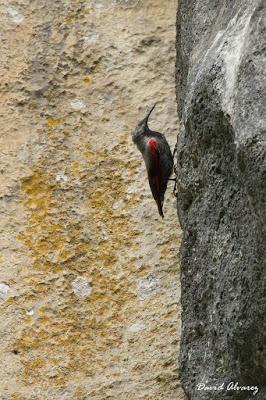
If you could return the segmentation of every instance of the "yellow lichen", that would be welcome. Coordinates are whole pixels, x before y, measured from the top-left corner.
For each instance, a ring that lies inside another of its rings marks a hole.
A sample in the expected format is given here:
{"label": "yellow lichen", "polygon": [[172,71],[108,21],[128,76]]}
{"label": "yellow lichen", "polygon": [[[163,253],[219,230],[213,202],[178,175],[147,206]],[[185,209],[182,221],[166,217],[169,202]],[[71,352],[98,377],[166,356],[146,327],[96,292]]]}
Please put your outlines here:
{"label": "yellow lichen", "polygon": [[49,118],[48,117],[47,122],[48,127],[56,127],[63,123],[62,119],[57,119]]}
{"label": "yellow lichen", "polygon": [[74,18],[70,16],[69,16],[67,17],[66,17],[64,21],[65,21],[66,24],[72,24],[74,22]]}
{"label": "yellow lichen", "polygon": [[82,77],[84,78],[82,79],[85,84],[89,84],[93,81],[92,80],[91,76],[84,76],[86,77]]}
{"label": "yellow lichen", "polygon": [[[123,306],[135,296],[126,273],[122,273],[124,265],[128,272],[136,267],[128,261],[121,261],[121,257],[128,248],[133,248],[138,233],[127,213],[135,203],[135,198],[125,200],[126,180],[124,176],[127,166],[126,161],[120,159],[121,146],[111,154],[106,150],[93,151],[90,146],[86,146],[80,161],[72,161],[71,168],[79,177],[84,195],[84,205],[86,212],[80,219],[74,218],[70,212],[77,199],[74,191],[68,203],[63,197],[64,193],[57,191],[58,186],[48,169],[41,166],[33,170],[30,176],[22,180],[21,189],[28,218],[24,231],[19,236],[31,254],[32,266],[25,281],[29,290],[24,296],[27,301],[35,299],[57,298],[53,306],[43,306],[29,325],[29,319],[25,317],[23,328],[15,343],[23,359],[24,369],[22,376],[24,381],[35,379],[36,373],[42,367],[37,362],[33,363],[30,354],[45,354],[47,361],[58,367],[58,372],[52,383],[60,385],[79,369],[89,376],[95,375],[94,363],[98,361],[98,354],[113,346],[118,346],[122,342]],[[76,275],[85,276],[92,284],[92,293],[80,303],[72,289],[71,283]],[[119,199],[124,201],[123,213],[116,212],[112,206]],[[93,234],[92,240],[84,239],[82,230],[88,226]],[[97,173],[97,177],[83,173],[87,168]],[[66,363],[61,353],[61,349],[71,356]],[[138,163],[132,163],[129,175],[133,173]],[[43,381],[51,379],[43,373]]]}

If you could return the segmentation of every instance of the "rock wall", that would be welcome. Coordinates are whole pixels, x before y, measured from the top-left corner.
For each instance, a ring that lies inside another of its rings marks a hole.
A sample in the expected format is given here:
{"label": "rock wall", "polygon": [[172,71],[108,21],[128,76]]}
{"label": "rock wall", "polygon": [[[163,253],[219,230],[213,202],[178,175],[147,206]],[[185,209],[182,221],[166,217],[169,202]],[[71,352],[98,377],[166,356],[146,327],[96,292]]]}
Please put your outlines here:
{"label": "rock wall", "polygon": [[174,80],[176,0],[170,0],[165,4],[159,0],[132,1],[34,0],[2,0],[0,7],[1,39],[1,84],[0,115],[1,122],[0,217],[1,246],[0,273],[1,320],[0,325],[0,396],[1,400],[82,400],[129,399],[170,400],[183,398],[178,375],[178,358],[180,335],[180,294],[178,258],[181,231],[177,223],[175,201],[170,184],[165,203],[165,221],[160,219],[149,190],[144,166],[137,150],[131,142],[131,131],[150,106],[159,101],[151,121],[151,126],[166,133],[173,147],[177,131]]}
{"label": "rock wall", "polygon": [[[187,397],[192,400],[251,399],[266,399],[265,336],[265,295],[263,291],[265,280],[265,129],[263,122],[263,90],[265,86],[265,50],[263,42],[265,8],[262,1],[239,0],[235,1],[180,0],[177,17],[177,65],[176,69],[178,110],[182,123],[178,144],[178,212],[184,235],[181,254],[182,318],[182,340],[180,360],[181,378]],[[227,385],[234,381],[235,387]]]}

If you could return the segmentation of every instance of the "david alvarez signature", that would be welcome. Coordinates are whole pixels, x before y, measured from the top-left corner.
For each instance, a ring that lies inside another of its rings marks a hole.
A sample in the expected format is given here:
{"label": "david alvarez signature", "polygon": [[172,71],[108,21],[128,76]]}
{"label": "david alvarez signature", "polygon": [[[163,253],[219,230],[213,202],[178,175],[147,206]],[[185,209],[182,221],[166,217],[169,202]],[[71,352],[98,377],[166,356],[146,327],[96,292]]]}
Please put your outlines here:
{"label": "david alvarez signature", "polygon": [[202,383],[197,384],[197,390],[202,391],[200,390],[209,391],[220,391],[224,390],[229,391],[252,391],[254,396],[258,393],[259,389],[258,386],[248,386],[250,385],[244,386],[241,385],[237,382],[231,382],[226,385],[224,382],[222,384],[218,385],[211,385],[202,382]]}

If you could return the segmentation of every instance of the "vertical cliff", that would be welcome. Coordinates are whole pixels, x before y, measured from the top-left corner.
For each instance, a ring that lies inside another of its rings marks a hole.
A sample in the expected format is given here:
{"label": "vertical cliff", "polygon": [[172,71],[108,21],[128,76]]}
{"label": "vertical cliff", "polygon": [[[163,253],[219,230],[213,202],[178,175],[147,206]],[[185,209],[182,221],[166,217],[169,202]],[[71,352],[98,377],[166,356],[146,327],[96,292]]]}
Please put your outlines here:
{"label": "vertical cliff", "polygon": [[[265,86],[265,55],[264,40],[265,26],[263,20],[265,9],[261,1],[238,1],[180,0],[177,17],[177,65],[176,73],[178,109],[182,124],[178,145],[178,212],[184,235],[181,254],[182,307],[182,348],[180,357],[182,382],[189,399],[195,400],[248,399],[254,398],[252,387],[257,386],[259,390],[255,399],[266,399],[265,338],[265,248],[265,127],[263,121],[263,90]],[[231,381],[247,389],[227,388]]]}
{"label": "vertical cliff", "polygon": [[178,254],[181,232],[176,222],[176,207],[170,184],[165,203],[165,221],[160,220],[148,187],[145,169],[137,150],[131,142],[131,130],[155,101],[159,101],[150,126],[164,132],[173,146],[176,138],[177,122],[174,82],[176,0],[164,4],[158,0],[139,1],[79,0],[13,0],[3,0],[0,5],[1,47],[0,83],[2,96],[0,102],[1,135],[0,204],[1,257],[0,262],[1,337],[0,342],[0,400],[73,400],[138,399],[161,400],[183,399],[178,374],[180,298]]}

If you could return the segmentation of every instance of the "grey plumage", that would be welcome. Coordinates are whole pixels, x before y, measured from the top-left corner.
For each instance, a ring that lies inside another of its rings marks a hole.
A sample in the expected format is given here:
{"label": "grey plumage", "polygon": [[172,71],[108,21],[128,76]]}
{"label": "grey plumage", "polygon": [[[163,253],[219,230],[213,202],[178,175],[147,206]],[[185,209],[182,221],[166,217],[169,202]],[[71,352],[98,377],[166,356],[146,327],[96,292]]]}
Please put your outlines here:
{"label": "grey plumage", "polygon": [[173,157],[168,142],[163,134],[150,130],[148,126],[148,119],[155,106],[155,104],[147,115],[137,126],[132,135],[132,139],[138,148],[142,155],[146,166],[150,187],[154,198],[157,204],[159,213],[164,218],[162,207],[163,207],[164,195],[167,188],[167,184],[173,170]]}

